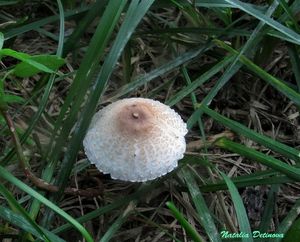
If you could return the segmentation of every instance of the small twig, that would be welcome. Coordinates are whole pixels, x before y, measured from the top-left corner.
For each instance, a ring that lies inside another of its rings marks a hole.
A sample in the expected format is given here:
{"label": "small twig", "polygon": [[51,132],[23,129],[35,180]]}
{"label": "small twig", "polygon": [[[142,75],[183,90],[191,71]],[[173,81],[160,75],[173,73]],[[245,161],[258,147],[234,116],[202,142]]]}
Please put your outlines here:
{"label": "small twig", "polygon": [[225,137],[229,139],[233,139],[235,135],[230,131],[226,130],[218,134],[207,137],[207,138],[205,141],[201,140],[192,141],[187,144],[187,149],[188,151],[199,150],[205,147],[209,147],[210,146],[218,139],[222,137]]}
{"label": "small twig", "polygon": [[[57,186],[50,184],[42,179],[37,177],[31,170],[29,166],[27,165],[25,156],[24,155],[21,144],[19,139],[12,119],[9,113],[4,109],[0,109],[0,111],[4,118],[11,134],[12,139],[16,149],[16,153],[19,161],[20,166],[24,173],[27,178],[37,187],[44,190],[51,192],[57,192],[60,190]],[[64,194],[77,195],[88,197],[93,197],[98,196],[102,194],[102,189],[94,189],[90,188],[82,190],[81,189],[71,188],[69,187],[64,190]]]}

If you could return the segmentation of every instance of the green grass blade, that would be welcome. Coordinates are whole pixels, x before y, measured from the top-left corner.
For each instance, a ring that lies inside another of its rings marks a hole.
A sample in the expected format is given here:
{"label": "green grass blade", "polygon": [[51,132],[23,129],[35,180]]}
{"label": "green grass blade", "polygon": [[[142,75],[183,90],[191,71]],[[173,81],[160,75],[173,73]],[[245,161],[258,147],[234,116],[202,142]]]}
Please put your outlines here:
{"label": "green grass blade", "polygon": [[214,8],[212,7],[225,8],[231,8],[235,6],[231,4],[226,2],[227,1],[221,0],[211,0],[213,1],[207,0],[197,0],[195,1],[194,1],[196,6],[203,7]]}
{"label": "green grass blade", "polygon": [[11,5],[19,3],[19,0],[13,1],[15,0],[8,0],[10,1],[4,0],[6,1],[0,1],[0,6],[4,6]]}
{"label": "green grass blade", "polygon": [[251,229],[246,210],[243,203],[242,199],[237,189],[234,184],[224,173],[220,172],[220,173],[227,185],[233,202],[236,213],[240,231],[248,235],[248,238],[244,237],[241,238],[241,241],[249,242],[253,242]]}
{"label": "green grass blade", "polygon": [[[231,78],[242,66],[238,61],[240,56],[245,53],[251,52],[254,50],[261,39],[261,36],[264,29],[264,23],[260,22],[256,28],[255,28],[250,37],[246,43],[241,50],[241,51],[238,56],[235,57],[232,62],[217,82],[212,88],[205,98],[202,100],[202,104],[207,105],[209,105],[214,97],[215,97],[222,88]],[[198,109],[191,116],[188,120],[187,123],[188,128],[192,128],[202,114],[202,111]],[[271,16],[272,14],[275,10],[278,5],[278,4],[275,0],[273,3],[268,9],[266,13],[266,16]]]}
{"label": "green grass blade", "polygon": [[4,36],[2,32],[0,32],[0,51],[3,47],[4,41]]}
{"label": "green grass blade", "polygon": [[227,57],[226,57],[215,65],[210,69],[197,78],[190,84],[183,88],[166,102],[167,105],[172,106],[179,102],[181,100],[192,92],[197,88],[203,84],[212,77],[219,72],[230,63],[232,62],[234,57],[233,56],[229,56]]}
{"label": "green grass blade", "polygon": [[64,24],[65,26],[65,16],[63,6],[61,0],[57,0],[58,7],[59,11],[59,17],[60,21],[59,28],[59,36],[58,45],[56,53],[57,56],[62,56],[63,50],[64,41],[65,31]]}
{"label": "green grass blade", "polygon": [[[48,77],[49,76],[43,76],[40,81],[44,79],[50,78],[46,82],[47,84],[45,88],[43,96],[41,98],[37,112],[34,115],[29,123],[29,125],[26,131],[22,136],[20,140],[22,145],[25,142],[33,130],[35,126],[42,114],[48,101],[49,96],[56,78],[56,74],[53,74]],[[62,49],[63,49],[64,39],[64,31],[63,20],[60,20],[60,27],[59,38],[58,48],[56,54],[57,57],[53,57],[55,63],[51,64],[50,65],[50,69],[51,69],[55,72],[56,72],[58,67],[60,67],[63,63],[64,62],[62,58],[60,58]],[[14,147],[3,159],[1,162],[2,166],[8,163],[15,153]],[[45,57],[45,55],[40,55],[38,56],[31,56],[28,58],[40,58],[40,56],[43,56],[42,61],[44,61]],[[49,62],[49,58],[45,58],[48,60]],[[59,10],[62,11],[62,9]],[[62,17],[64,16],[59,16]]]}
{"label": "green grass blade", "polygon": [[[55,79],[55,74],[50,75],[50,76],[46,86],[42,97],[41,98],[40,103],[38,109],[34,115],[29,123],[29,125],[25,132],[25,133],[21,136],[20,141],[22,145],[27,139],[28,138],[35,127],[35,126],[39,120],[47,104],[49,96],[51,92]],[[1,163],[2,166],[4,166],[9,163],[9,162],[13,157],[15,154],[15,150],[13,147],[2,160]],[[47,76],[44,78],[48,78]]]}
{"label": "green grass blade", "polygon": [[41,71],[48,73],[54,73],[54,71],[46,66],[32,59],[30,55],[12,50],[13,49],[1,49],[0,52],[0,56],[9,56],[15,58],[24,62]]}
{"label": "green grass blade", "polygon": [[[100,72],[97,77],[95,84],[89,99],[75,129],[74,135],[72,137],[69,144],[63,161],[61,167],[59,174],[58,172],[57,180],[56,184],[59,186],[61,191],[63,190],[67,183],[67,181],[72,170],[73,165],[76,158],[79,150],[81,147],[84,136],[94,113],[99,99],[102,93],[118,59],[121,54],[121,52],[125,46],[138,23],[139,23],[153,2],[154,0],[149,1],[145,2],[132,1],[128,8],[127,13],[118,33],[115,41],[108,55],[105,60]],[[63,194],[59,193],[54,196],[54,199],[57,199]],[[125,2],[121,1],[118,6]],[[115,3],[115,1],[110,3]]]}
{"label": "green grass blade", "polygon": [[[289,211],[286,216],[281,222],[278,227],[275,233],[281,234],[285,234],[290,229],[294,222],[298,217],[300,212],[300,199],[297,199],[295,203],[291,209]],[[275,242],[279,242],[283,239],[279,238],[274,238],[273,241]],[[299,237],[294,237],[294,242],[296,238],[299,239],[297,238]],[[300,223],[298,222],[297,222],[298,224]],[[299,231],[299,226],[298,229]]]}
{"label": "green grass blade", "polygon": [[272,185],[268,193],[268,197],[267,200],[265,204],[263,213],[259,227],[258,231],[268,231],[270,226],[274,211],[275,210],[276,198],[279,189],[279,185],[277,184],[273,185]]}
{"label": "green grass blade", "polygon": [[[26,24],[22,26],[7,30],[8,31],[3,31],[3,32],[5,39],[6,40],[15,37],[19,35],[27,32],[33,30],[35,30],[41,27],[42,26],[55,22],[59,20],[60,16],[56,15],[54,16],[52,16],[41,19],[31,23]],[[90,6],[86,6],[76,9],[65,12],[65,18],[69,19],[76,16],[82,14],[94,6],[92,5]]]}
{"label": "green grass blade", "polygon": [[290,58],[290,63],[291,61],[293,71],[297,85],[298,89],[298,92],[300,92],[300,60],[299,55],[297,50],[297,46],[291,44],[291,45],[288,46],[288,51]]}
{"label": "green grass blade", "polygon": [[[40,102],[40,104],[38,110],[35,114],[26,132],[23,136],[21,140],[21,143],[25,141],[32,131],[35,125],[38,121],[42,114],[43,110],[44,110],[46,105],[55,80],[55,75],[50,75],[49,79],[45,88],[45,91]],[[63,52],[65,31],[64,30],[64,23],[65,13],[64,13],[62,4],[60,0],[58,0],[58,5],[60,16],[60,25],[59,38],[58,45],[56,53],[56,57],[57,56],[61,57]],[[31,216],[35,218],[38,214],[40,210],[40,201],[34,199],[31,205],[30,212]],[[51,172],[50,172],[44,176],[45,180],[49,182],[51,178]]]}
{"label": "green grass blade", "polygon": [[[261,179],[263,178],[248,180],[242,180],[234,179],[235,178],[231,179],[238,188],[242,188],[251,186],[266,185],[275,185],[289,183],[293,182],[293,180],[283,175],[275,175],[277,176],[272,176],[265,178]],[[228,189],[225,183],[223,182],[216,182],[218,183],[213,183],[201,186],[200,189],[203,192],[214,192]]]}
{"label": "green grass blade", "polygon": [[[6,221],[7,221],[12,224],[13,224],[18,227],[19,227],[23,230],[28,232],[34,235],[38,238],[43,239],[37,231],[31,225],[26,219],[19,214],[18,214],[7,208],[2,206],[0,206],[0,217]],[[66,242],[53,233],[41,227],[39,227],[42,231],[49,239],[52,242]]]}
{"label": "green grass blade", "polygon": [[235,50],[223,42],[218,40],[214,41],[220,45],[220,46],[228,51],[232,54],[239,54],[240,56],[239,58],[241,63],[243,63],[250,70],[275,88],[280,92],[282,93],[292,100],[295,104],[300,105],[300,94],[285,84],[281,81],[265,71],[261,68],[255,64],[245,56],[241,56],[239,52]]}
{"label": "green grass blade", "polygon": [[169,72],[183,64],[184,64],[199,56],[209,49],[210,49],[214,46],[210,43],[207,44],[199,48],[193,49],[187,52],[164,64],[150,72],[125,85],[124,85],[118,90],[115,93],[109,100],[110,101],[111,101],[115,100],[127,94],[150,81]]}
{"label": "green grass blade", "polygon": [[131,201],[128,206],[114,222],[108,229],[103,236],[99,241],[100,242],[106,242],[110,241],[112,237],[116,234],[117,231],[127,219],[130,214],[132,213],[134,208],[135,208],[137,201],[135,200],[133,201]]}
{"label": "green grass blade", "polygon": [[245,146],[234,142],[224,138],[221,138],[214,143],[219,147],[230,150],[231,151],[239,154],[248,158],[256,161],[262,164],[280,172],[293,179],[297,181],[300,181],[300,168],[296,168],[270,156],[266,155],[251,148],[249,148]]}
{"label": "green grass blade", "polygon": [[79,223],[68,214],[61,209],[60,208],[30,187],[15,177],[1,166],[0,167],[0,177],[10,182],[20,189],[22,190],[50,208],[65,219],[75,227],[82,235],[88,242],[93,242],[93,240],[91,236],[81,224]]}
{"label": "green grass blade", "polygon": [[282,242],[294,242],[295,240],[295,238],[299,238],[300,236],[300,220],[298,217],[298,219],[294,221],[290,228],[288,230],[284,235],[284,240],[283,238]]}
{"label": "green grass blade", "polygon": [[296,162],[300,162],[300,151],[297,150],[291,147],[274,140],[264,135],[258,133],[237,122],[230,119],[221,115],[204,105],[199,105],[199,108],[203,110],[203,112],[210,116],[211,117],[218,122],[229,128],[233,131],[254,141],[271,149],[272,150],[284,155],[289,158],[295,160]]}
{"label": "green grass blade", "polygon": [[[42,178],[48,180],[52,177],[58,159],[61,153],[62,148],[66,143],[70,134],[69,134],[75,123],[88,89],[95,77],[99,62],[104,54],[105,48],[110,38],[122,12],[126,4],[124,1],[119,0],[117,1],[110,1],[106,7],[100,23],[97,28],[92,39],[88,49],[76,74],[76,76],[62,107],[58,116],[47,152],[47,156],[49,156],[49,163],[48,167],[44,172]],[[59,180],[63,176],[63,180],[60,184],[65,185],[72,168],[72,161],[63,164],[69,167],[66,170],[60,169]],[[49,215],[44,217],[43,224],[49,225],[53,217],[51,211],[48,211]],[[57,199],[60,195],[60,193],[53,195],[52,199]],[[71,104],[72,108],[65,120],[65,117]],[[60,135],[56,135],[60,129]],[[82,140],[78,140],[80,146]],[[90,112],[88,116],[93,115]]]}
{"label": "green grass blade", "polygon": [[263,13],[257,10],[250,5],[237,0],[225,0],[226,2],[231,4],[242,10],[258,19],[264,23],[268,25],[287,36],[292,39],[297,43],[300,44],[300,35],[276,21],[270,17]]}
{"label": "green grass blade", "polygon": [[169,34],[180,34],[185,33],[200,34],[207,35],[213,37],[217,35],[217,36],[224,35],[225,32],[227,34],[225,35],[234,36],[244,36],[249,37],[251,34],[251,32],[245,29],[231,28],[225,30],[224,32],[224,28],[220,28],[212,27],[213,28],[203,27],[199,28],[193,27],[189,27],[181,28],[169,27],[171,28],[163,29],[155,29],[155,31],[143,31],[137,32],[137,36],[142,36],[146,34],[149,35],[149,34],[155,36],[168,33]]}
{"label": "green grass blade", "polygon": [[184,216],[176,207],[172,202],[167,202],[166,204],[168,208],[169,208],[173,215],[179,222],[184,229],[185,229],[186,233],[190,235],[194,242],[200,242],[204,241],[198,233],[196,229],[186,220]]}
{"label": "green grass blade", "polygon": [[132,1],[128,8],[126,16],[122,25],[117,35],[116,40],[113,45],[104,63],[98,76],[89,99],[81,116],[77,125],[73,136],[67,149],[65,157],[62,164],[60,172],[58,175],[58,186],[65,186],[78,152],[81,147],[81,144],[93,114],[94,113],[99,99],[101,95],[104,90],[111,74],[116,63],[135,28],[149,9],[154,0],[150,0],[152,1],[142,2]]}
{"label": "green grass blade", "polygon": [[[84,223],[98,217],[111,211],[119,208],[119,207],[128,205],[132,200],[137,200],[153,190],[166,178],[161,178],[161,180],[157,180],[153,182],[149,183],[142,184],[136,192],[124,197],[114,200],[114,202],[108,205],[100,207],[100,208],[88,213],[77,219],[78,223]],[[54,229],[52,232],[56,234],[59,233],[65,232],[71,229],[72,228],[70,224],[66,224]]]}
{"label": "green grass blade", "polygon": [[50,240],[48,237],[41,229],[36,223],[29,215],[25,210],[24,208],[20,206],[20,205],[15,199],[13,195],[1,184],[0,185],[0,192],[6,199],[12,209],[20,213],[27,222],[31,226],[32,230],[35,230],[39,237],[48,242],[50,242]]}
{"label": "green grass blade", "polygon": [[[225,1],[226,0],[195,0],[192,2],[194,6],[200,7],[213,8],[238,8],[238,7]],[[157,0],[154,5],[154,7],[169,7],[173,6],[171,3],[171,1],[165,0]],[[264,6],[258,6],[251,4],[247,4],[254,7],[255,7],[261,11],[265,10],[267,8]],[[191,4],[190,2],[186,2],[182,1],[181,4],[184,6]]]}
{"label": "green grass blade", "polygon": [[191,172],[188,171],[187,167],[183,167],[181,170],[180,175],[184,180],[197,210],[199,219],[203,228],[204,228],[210,241],[221,241],[220,236],[205,201],[203,196]]}
{"label": "green grass blade", "polygon": [[267,34],[270,36],[271,36],[277,39],[277,38],[282,40],[285,41],[290,42],[290,44],[294,44],[298,45],[298,42],[297,42],[292,39],[291,39],[285,35],[280,32],[277,31],[273,29],[269,30],[268,30]]}
{"label": "green grass blade", "polygon": [[[60,153],[61,148],[65,143],[71,129],[76,121],[77,116],[85,96],[87,90],[94,78],[95,73],[98,67],[98,64],[104,53],[105,48],[122,11],[126,3],[121,1],[112,1],[107,5],[103,16],[102,17],[101,22],[98,26],[92,39],[88,49],[76,74],[76,76],[62,107],[56,122],[52,138],[49,146],[48,153],[50,153],[53,141],[59,129],[62,129],[60,136],[56,138],[56,143],[52,150],[52,154],[49,159],[51,162],[56,160]],[[62,124],[68,109],[74,100],[70,114],[64,124]],[[74,102],[75,96],[76,100]]]}
{"label": "green grass blade", "polygon": [[[31,56],[29,59],[37,62],[45,66],[50,69],[54,72],[56,72],[58,68],[65,64],[65,60],[55,55],[34,55],[36,56]],[[13,74],[19,77],[23,77],[23,78],[32,76],[42,71],[42,70],[36,68],[26,62],[21,62],[15,66],[13,70]]]}
{"label": "green grass blade", "polygon": [[94,21],[97,16],[101,16],[102,15],[105,8],[106,3],[107,5],[107,0],[103,1],[104,0],[97,0],[93,6],[88,11],[83,19],[81,19],[76,28],[69,38],[67,39],[63,53],[63,56],[65,56],[75,47],[78,42],[78,41],[84,33],[90,24]]}
{"label": "green grass blade", "polygon": [[296,19],[293,15],[293,14],[289,6],[286,1],[282,0],[278,0],[280,4],[280,5],[284,10],[290,21],[292,21],[293,26],[298,33],[299,33],[300,29]]}

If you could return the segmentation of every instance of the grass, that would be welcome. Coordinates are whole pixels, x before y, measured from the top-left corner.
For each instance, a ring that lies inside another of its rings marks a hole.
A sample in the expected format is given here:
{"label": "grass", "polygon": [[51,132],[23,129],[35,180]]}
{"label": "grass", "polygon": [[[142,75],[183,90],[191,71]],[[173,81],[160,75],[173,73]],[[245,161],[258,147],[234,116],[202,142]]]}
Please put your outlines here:
{"label": "grass", "polygon": [[[244,233],[238,241],[265,241],[263,237],[252,237],[252,231],[277,235],[276,241],[291,241],[299,235],[299,149],[300,63],[299,59],[300,33],[299,21],[300,1],[253,1],[249,3],[236,0],[195,1],[180,0],[122,1],[56,1],[1,1],[0,52],[1,63],[0,78],[0,194],[0,237],[18,241],[224,241],[225,234]],[[176,109],[187,123],[189,132],[186,138],[188,148],[177,169],[163,177],[143,184],[118,181],[100,173],[87,161],[82,148],[82,141],[96,110],[120,98],[137,96],[154,98]],[[227,237],[225,241],[237,241]]]}

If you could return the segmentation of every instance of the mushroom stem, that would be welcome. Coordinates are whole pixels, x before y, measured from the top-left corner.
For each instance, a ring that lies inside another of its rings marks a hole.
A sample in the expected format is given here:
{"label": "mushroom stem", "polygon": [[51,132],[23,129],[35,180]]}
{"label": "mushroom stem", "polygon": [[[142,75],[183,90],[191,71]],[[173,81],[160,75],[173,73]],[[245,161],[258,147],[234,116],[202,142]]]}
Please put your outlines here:
{"label": "mushroom stem", "polygon": [[[6,110],[0,109],[0,111],[3,116],[10,131],[13,142],[15,146],[16,151],[20,166],[24,173],[27,178],[37,187],[44,190],[51,192],[57,192],[60,190],[57,186],[50,184],[42,179],[37,177],[31,170],[27,163],[26,164],[26,159],[24,155],[23,150],[12,119],[10,115]],[[75,188],[71,188],[69,187],[64,190],[64,193],[73,195],[77,195],[89,197],[93,197],[98,196],[102,194],[102,190],[100,189],[87,189],[83,190]]]}

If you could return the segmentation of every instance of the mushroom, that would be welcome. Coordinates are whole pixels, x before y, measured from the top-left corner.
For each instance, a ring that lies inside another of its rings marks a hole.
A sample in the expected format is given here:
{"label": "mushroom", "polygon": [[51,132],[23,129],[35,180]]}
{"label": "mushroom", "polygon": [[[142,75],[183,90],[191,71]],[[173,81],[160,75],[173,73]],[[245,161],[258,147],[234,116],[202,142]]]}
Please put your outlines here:
{"label": "mushroom", "polygon": [[187,132],[186,125],[178,114],[168,106],[158,101],[142,98],[126,98],[110,104],[95,114],[83,142],[85,152],[91,163],[95,164],[98,169],[107,175],[109,172],[112,178],[127,181],[138,182],[142,182],[162,176],[176,168],[178,164],[178,160],[182,158],[186,148],[185,136]]}

